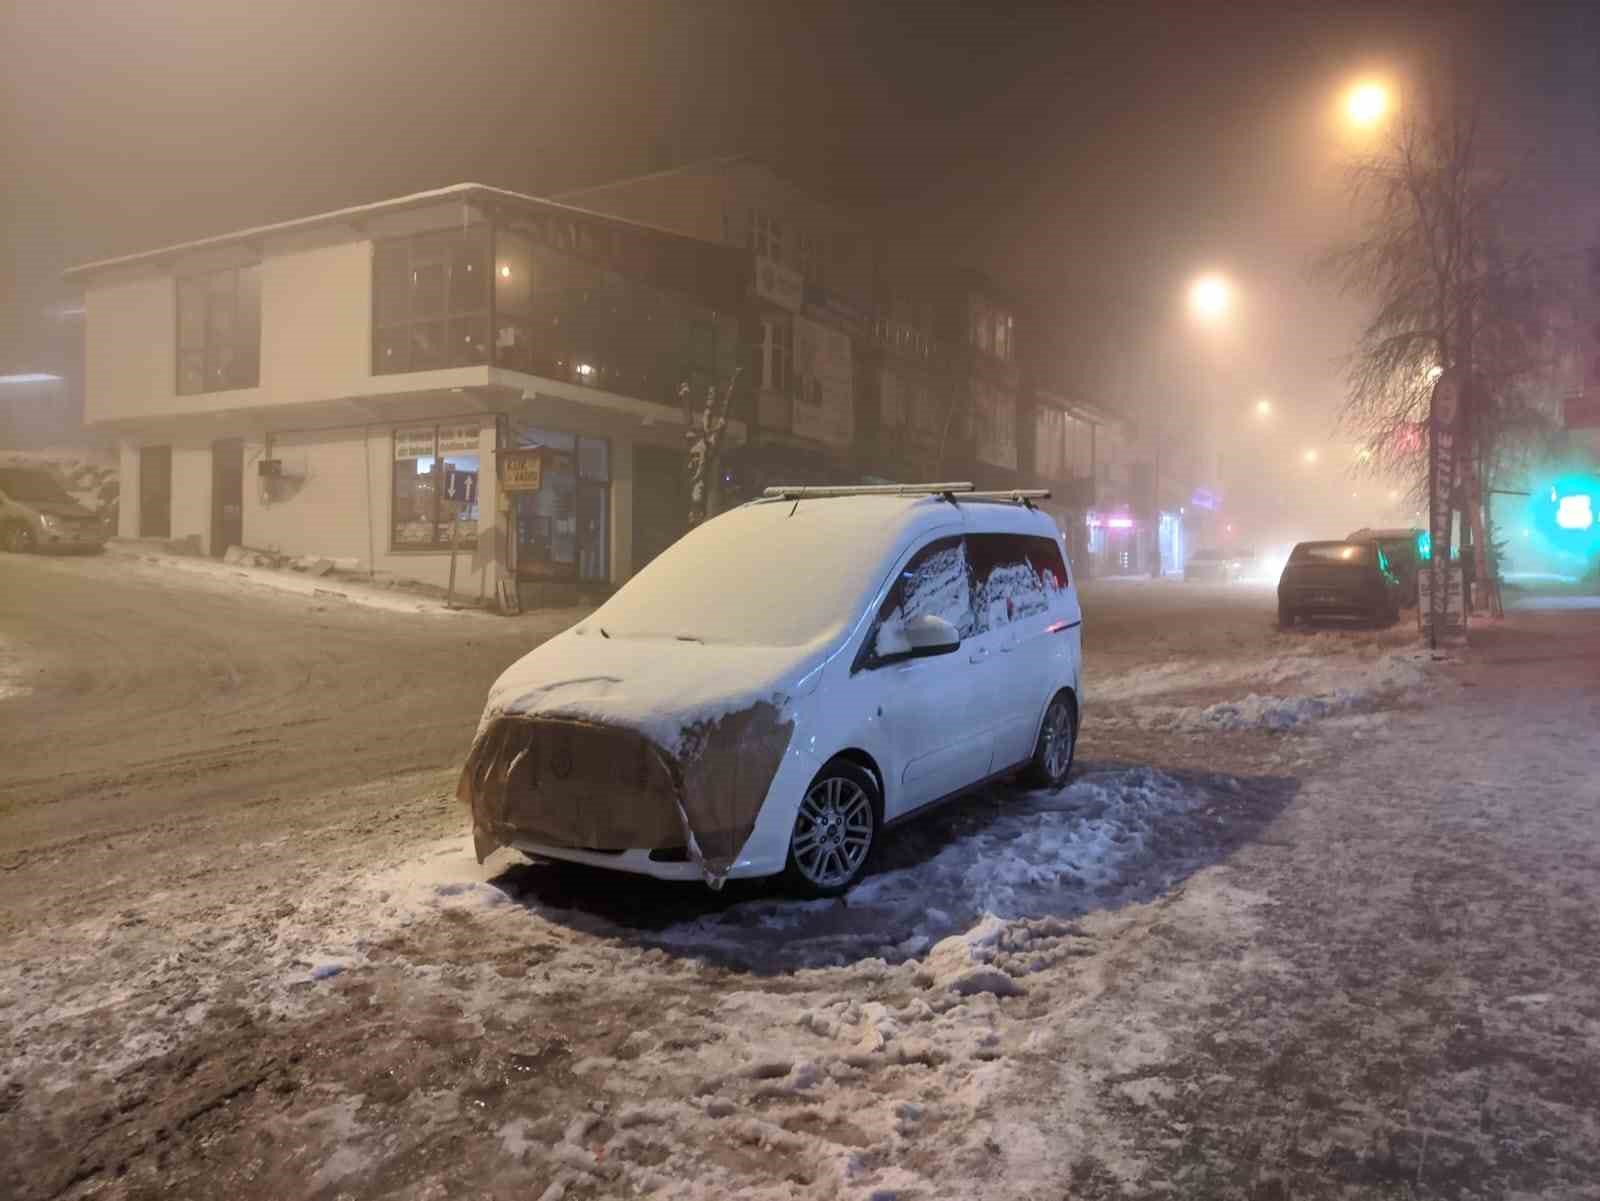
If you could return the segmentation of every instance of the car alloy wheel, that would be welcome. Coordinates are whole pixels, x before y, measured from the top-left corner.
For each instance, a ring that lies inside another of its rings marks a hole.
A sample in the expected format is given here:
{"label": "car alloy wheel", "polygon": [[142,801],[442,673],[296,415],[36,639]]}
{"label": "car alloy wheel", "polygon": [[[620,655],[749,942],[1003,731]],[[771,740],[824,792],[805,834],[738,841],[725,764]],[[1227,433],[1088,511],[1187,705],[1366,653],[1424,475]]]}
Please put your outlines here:
{"label": "car alloy wheel", "polygon": [[4,544],[7,550],[13,553],[28,553],[33,549],[34,541],[31,530],[25,525],[19,524],[13,524],[5,530]]}
{"label": "car alloy wheel", "polygon": [[789,858],[790,875],[802,890],[814,896],[840,896],[861,877],[876,839],[878,823],[875,783],[870,774],[850,762],[836,761],[827,765],[812,783],[800,803],[792,835]]}
{"label": "car alloy wheel", "polygon": [[1058,789],[1065,784],[1074,758],[1077,719],[1075,706],[1069,693],[1061,692],[1052,699],[1042,721],[1034,755],[1025,776],[1027,783],[1037,788]]}

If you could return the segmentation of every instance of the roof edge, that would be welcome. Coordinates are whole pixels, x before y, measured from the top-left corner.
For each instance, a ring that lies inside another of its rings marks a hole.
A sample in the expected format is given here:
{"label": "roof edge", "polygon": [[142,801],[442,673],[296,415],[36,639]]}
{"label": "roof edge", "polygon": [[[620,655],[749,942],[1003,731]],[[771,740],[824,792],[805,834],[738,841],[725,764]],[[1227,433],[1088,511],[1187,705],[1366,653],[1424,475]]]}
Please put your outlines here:
{"label": "roof edge", "polygon": [[717,245],[671,230],[545,198],[478,183],[466,182],[252,227],[152,249],[75,265],[62,272],[62,279],[76,283],[102,272],[243,242],[454,200],[490,199],[566,211],[613,225],[624,226],[710,247]]}

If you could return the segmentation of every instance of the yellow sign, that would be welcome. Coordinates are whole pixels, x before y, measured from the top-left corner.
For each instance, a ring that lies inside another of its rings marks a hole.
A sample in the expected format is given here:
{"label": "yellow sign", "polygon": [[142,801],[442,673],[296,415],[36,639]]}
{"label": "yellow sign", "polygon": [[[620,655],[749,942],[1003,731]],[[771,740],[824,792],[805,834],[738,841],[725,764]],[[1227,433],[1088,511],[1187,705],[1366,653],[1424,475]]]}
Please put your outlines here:
{"label": "yellow sign", "polygon": [[497,455],[498,486],[505,493],[538,491],[542,484],[543,453],[541,448],[499,451]]}

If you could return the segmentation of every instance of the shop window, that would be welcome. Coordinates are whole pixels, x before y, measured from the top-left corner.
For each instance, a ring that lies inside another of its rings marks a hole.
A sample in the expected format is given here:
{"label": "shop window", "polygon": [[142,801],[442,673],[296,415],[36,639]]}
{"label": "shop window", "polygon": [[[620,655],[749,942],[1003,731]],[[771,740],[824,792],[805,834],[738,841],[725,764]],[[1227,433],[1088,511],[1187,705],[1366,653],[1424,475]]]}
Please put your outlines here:
{"label": "shop window", "polygon": [[478,484],[480,479],[479,422],[407,427],[395,430],[391,504],[391,550],[437,550],[450,548],[453,533],[460,548],[476,547],[479,528]]}
{"label": "shop window", "polygon": [[437,232],[377,243],[373,262],[373,373],[386,374],[483,364],[489,362],[489,328],[490,264],[487,226]]}
{"label": "shop window", "polygon": [[260,357],[260,267],[248,266],[181,278],[177,282],[177,392],[185,395],[258,386]]}

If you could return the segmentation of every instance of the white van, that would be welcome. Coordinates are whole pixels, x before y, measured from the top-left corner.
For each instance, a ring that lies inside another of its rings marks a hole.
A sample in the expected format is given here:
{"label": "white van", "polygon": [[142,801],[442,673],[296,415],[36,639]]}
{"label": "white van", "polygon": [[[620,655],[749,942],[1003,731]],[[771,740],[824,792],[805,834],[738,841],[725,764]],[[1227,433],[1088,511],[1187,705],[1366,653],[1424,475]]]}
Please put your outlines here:
{"label": "white van", "polygon": [[1029,502],[1043,493],[980,494],[967,485],[926,485],[916,489],[781,489],[706,522],[658,557],[587,619],[517,661],[493,686],[457,791],[471,809],[479,860],[497,847],[662,878],[722,880],[786,873],[795,890],[811,896],[839,895],[859,880],[885,827],[992,779],[1022,774],[1034,787],[1059,788],[1070,770],[1080,718],[1081,610],[1059,529]]}

